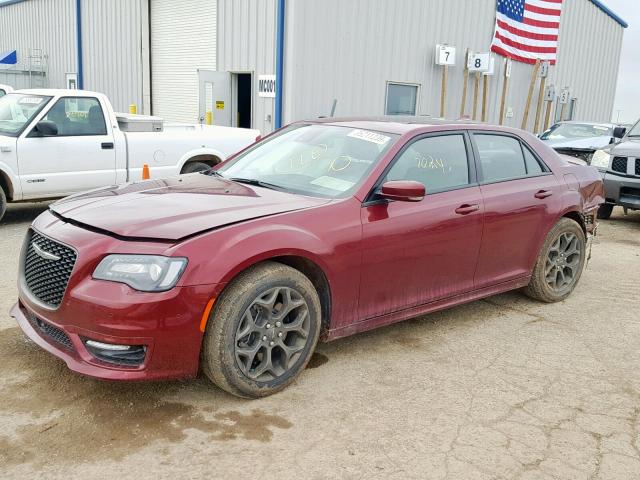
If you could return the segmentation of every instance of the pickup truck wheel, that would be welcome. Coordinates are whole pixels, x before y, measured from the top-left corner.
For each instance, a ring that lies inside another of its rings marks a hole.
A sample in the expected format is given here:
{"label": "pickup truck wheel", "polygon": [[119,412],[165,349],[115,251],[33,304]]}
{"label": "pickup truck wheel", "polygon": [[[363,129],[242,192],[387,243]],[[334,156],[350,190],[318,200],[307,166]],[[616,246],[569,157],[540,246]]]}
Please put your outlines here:
{"label": "pickup truck wheel", "polygon": [[6,195],[3,188],[1,186],[0,188],[0,221],[1,221],[6,211],[7,203]]}
{"label": "pickup truck wheel", "polygon": [[611,204],[606,203],[601,205],[600,206],[597,213],[597,218],[600,219],[609,219],[612,213],[614,206],[615,205]]}
{"label": "pickup truck wheel", "polygon": [[586,257],[586,238],[581,226],[576,222],[567,218],[562,218],[551,230],[548,235],[534,267],[533,273],[529,284],[524,290],[527,295],[534,299],[549,303],[563,300],[570,295],[578,281],[583,270]]}
{"label": "pickup truck wheel", "polygon": [[199,172],[209,170],[211,167],[205,163],[201,162],[191,162],[186,164],[183,168],[181,172],[181,174],[185,174]]}
{"label": "pickup truck wheel", "polygon": [[208,321],[204,337],[201,358],[202,369],[208,378],[221,388],[235,395],[248,398],[263,397],[278,392],[293,382],[306,366],[315,348],[320,333],[321,311],[318,294],[309,279],[299,271],[285,265],[273,262],[266,262],[241,273],[225,290],[218,299]]}

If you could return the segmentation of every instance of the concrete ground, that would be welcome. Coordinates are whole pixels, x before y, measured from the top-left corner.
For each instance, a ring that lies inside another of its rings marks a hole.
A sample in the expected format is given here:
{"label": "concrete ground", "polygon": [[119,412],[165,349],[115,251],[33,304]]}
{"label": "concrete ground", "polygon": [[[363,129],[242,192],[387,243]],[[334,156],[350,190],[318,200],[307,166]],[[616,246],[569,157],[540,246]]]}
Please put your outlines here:
{"label": "concrete ground", "polygon": [[205,379],[147,384],[112,384],[84,378],[67,371],[65,365],[26,340],[7,313],[17,294],[15,283],[19,247],[29,223],[46,205],[11,205],[0,232],[0,478],[13,478],[242,478],[493,479],[640,479],[640,211],[626,216],[617,210],[611,220],[602,222],[591,260],[574,294],[562,304],[539,304],[516,293],[506,294],[323,345],[300,380],[281,394],[257,401],[239,400],[210,385]]}

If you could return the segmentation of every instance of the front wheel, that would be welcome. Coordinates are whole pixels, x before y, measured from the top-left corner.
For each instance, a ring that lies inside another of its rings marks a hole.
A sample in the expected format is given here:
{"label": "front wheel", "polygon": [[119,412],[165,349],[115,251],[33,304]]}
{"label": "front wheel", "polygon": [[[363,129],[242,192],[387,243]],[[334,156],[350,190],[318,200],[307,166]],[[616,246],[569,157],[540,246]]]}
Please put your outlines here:
{"label": "front wheel", "polygon": [[306,366],[315,348],[320,333],[321,313],[319,297],[313,285],[308,278],[299,271],[285,265],[273,262],[265,262],[242,273],[229,285],[218,299],[209,319],[204,338],[201,359],[203,371],[211,381],[228,392],[241,397],[258,398],[278,392],[294,381]]}
{"label": "front wheel", "polygon": [[609,219],[612,214],[613,209],[615,205],[606,203],[599,206],[597,213],[597,218],[600,219],[605,219],[603,220]]}
{"label": "front wheel", "polygon": [[548,235],[534,267],[533,273],[529,284],[524,290],[527,295],[535,299],[545,302],[558,302],[568,297],[575,287],[580,277],[584,267],[586,256],[586,238],[584,232],[579,224],[569,218],[562,218],[551,230]]}
{"label": "front wheel", "polygon": [[4,190],[1,186],[0,189],[0,221],[1,221],[6,211],[7,203],[6,195],[5,194]]}

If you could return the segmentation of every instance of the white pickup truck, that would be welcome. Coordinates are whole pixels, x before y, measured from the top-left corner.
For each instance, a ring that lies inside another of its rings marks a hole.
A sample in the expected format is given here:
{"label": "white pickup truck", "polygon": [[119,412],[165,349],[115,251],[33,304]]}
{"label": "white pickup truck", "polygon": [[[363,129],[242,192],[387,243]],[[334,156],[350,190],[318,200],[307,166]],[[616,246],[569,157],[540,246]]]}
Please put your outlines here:
{"label": "white pickup truck", "polygon": [[0,220],[4,214],[7,202],[15,202],[58,198],[89,189],[141,179],[144,165],[148,165],[151,178],[163,177],[207,169],[253,143],[261,135],[258,130],[203,125],[167,124],[157,117],[115,113],[107,97],[99,93],[75,90],[41,89],[37,90],[18,90],[0,97]]}

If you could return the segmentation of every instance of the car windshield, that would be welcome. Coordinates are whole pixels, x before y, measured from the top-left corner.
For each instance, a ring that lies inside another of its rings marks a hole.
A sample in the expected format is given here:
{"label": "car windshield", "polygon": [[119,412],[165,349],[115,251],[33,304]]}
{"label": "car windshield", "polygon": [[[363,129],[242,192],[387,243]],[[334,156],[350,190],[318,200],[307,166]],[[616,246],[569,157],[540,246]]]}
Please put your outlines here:
{"label": "car windshield", "polygon": [[640,137],[640,121],[638,121],[631,129],[628,134],[627,136],[632,137]]}
{"label": "car windshield", "polygon": [[553,126],[539,138],[543,140],[568,139],[577,138],[584,138],[606,136],[612,136],[613,132],[612,128],[605,125],[601,125],[574,123],[560,123]]}
{"label": "car windshield", "polygon": [[0,134],[11,136],[18,136],[50,99],[52,97],[27,94],[10,93],[0,98]]}
{"label": "car windshield", "polygon": [[239,182],[250,183],[312,196],[334,198],[348,195],[356,189],[375,165],[397,139],[398,135],[340,126],[312,124],[310,125],[295,125],[284,130],[279,134],[256,145],[221,167],[217,173]]}

